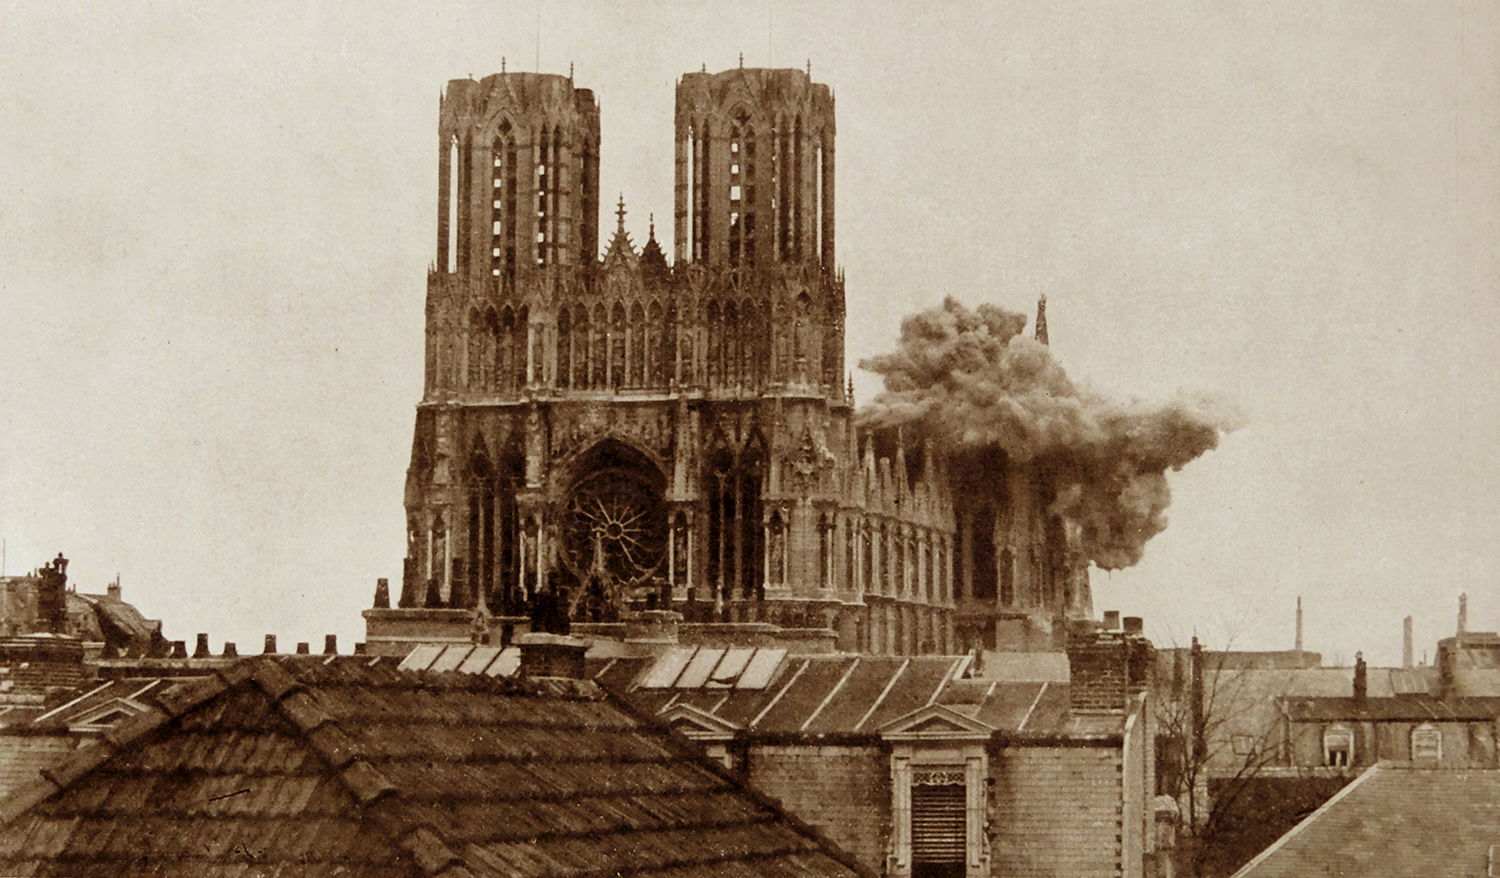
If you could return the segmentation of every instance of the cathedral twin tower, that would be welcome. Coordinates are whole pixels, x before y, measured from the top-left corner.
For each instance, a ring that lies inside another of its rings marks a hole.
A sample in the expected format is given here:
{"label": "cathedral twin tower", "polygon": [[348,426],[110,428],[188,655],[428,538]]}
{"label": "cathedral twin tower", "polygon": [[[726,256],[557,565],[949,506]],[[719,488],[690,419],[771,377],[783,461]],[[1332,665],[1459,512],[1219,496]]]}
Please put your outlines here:
{"label": "cathedral twin tower", "polygon": [[[669,262],[653,234],[638,251],[620,223],[599,255],[599,110],[593,93],[556,74],[513,73],[450,82],[440,105],[436,259],[427,279],[425,392],[418,409],[405,496],[409,548],[397,608],[367,611],[370,648],[475,625],[504,629],[572,624],[606,632],[635,610],[676,609],[707,641],[719,637],[904,654],[955,649],[975,551],[966,551],[943,462],[935,454],[856,436],[844,370],[844,288],[834,261],[834,99],[800,70],[742,69],[682,76],[676,94],[674,258]],[[1003,537],[1049,546],[1045,510],[1007,509],[1005,520],[1037,531]],[[1034,603],[1069,577],[1058,559],[1036,558]],[[992,612],[970,634],[994,642]]]}

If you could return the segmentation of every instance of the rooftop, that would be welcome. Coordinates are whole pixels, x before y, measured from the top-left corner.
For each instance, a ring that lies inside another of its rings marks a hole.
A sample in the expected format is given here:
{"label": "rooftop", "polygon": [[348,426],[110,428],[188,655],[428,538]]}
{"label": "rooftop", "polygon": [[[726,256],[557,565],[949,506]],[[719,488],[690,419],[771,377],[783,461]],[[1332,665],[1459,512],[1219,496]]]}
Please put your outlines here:
{"label": "rooftop", "polygon": [[124,875],[170,872],[210,875],[313,875],[388,876],[655,875],[856,875],[860,870],[832,845],[696,753],[695,748],[610,698],[593,682],[399,671],[390,660],[350,657],[251,658],[196,682],[132,690],[124,695],[146,707],[0,803],[0,874]]}
{"label": "rooftop", "polygon": [[1486,874],[1490,848],[1500,843],[1500,770],[1421,769],[1402,764],[1380,763],[1365,772],[1235,874],[1235,878],[1264,878],[1366,875],[1462,878]]}

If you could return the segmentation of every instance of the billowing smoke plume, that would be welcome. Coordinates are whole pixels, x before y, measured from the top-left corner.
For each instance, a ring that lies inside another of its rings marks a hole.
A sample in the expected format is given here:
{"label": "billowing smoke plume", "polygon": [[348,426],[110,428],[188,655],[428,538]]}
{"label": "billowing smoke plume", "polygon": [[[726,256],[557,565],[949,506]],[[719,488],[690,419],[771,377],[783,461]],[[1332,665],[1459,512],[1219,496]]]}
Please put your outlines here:
{"label": "billowing smoke plume", "polygon": [[985,455],[1001,449],[1012,462],[1035,462],[1052,473],[1057,494],[1053,511],[1080,527],[1084,552],[1101,568],[1118,569],[1139,562],[1145,543],[1165,527],[1170,494],[1165,475],[1217,446],[1221,434],[1234,428],[1236,417],[1211,400],[1182,398],[1164,404],[1116,403],[1075,385],[1044,345],[1022,334],[1027,317],[989,304],[971,310],[949,298],[939,307],[903,319],[897,352],[862,360],[861,367],[884,376],[886,391],[860,413],[862,425],[874,428],[902,427],[908,438],[927,439],[957,455]]}

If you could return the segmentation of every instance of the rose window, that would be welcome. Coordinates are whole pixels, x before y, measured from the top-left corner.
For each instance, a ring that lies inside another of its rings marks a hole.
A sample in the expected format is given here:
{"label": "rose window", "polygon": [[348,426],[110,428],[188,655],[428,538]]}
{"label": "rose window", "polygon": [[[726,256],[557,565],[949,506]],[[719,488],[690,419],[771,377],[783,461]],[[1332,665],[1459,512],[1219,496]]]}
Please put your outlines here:
{"label": "rose window", "polygon": [[565,561],[580,581],[586,582],[597,577],[618,588],[642,583],[661,567],[666,553],[667,527],[665,508],[659,491],[641,474],[622,468],[609,468],[593,472],[576,483],[570,494],[563,520],[563,553]]}

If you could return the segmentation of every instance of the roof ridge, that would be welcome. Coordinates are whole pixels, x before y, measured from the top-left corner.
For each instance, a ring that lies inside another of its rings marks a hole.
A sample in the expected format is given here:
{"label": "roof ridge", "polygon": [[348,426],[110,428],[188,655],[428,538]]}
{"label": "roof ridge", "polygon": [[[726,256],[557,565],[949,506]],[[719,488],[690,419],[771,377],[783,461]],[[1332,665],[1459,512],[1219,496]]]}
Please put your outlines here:
{"label": "roof ridge", "polygon": [[325,761],[363,814],[383,829],[395,849],[410,856],[419,869],[430,875],[442,874],[458,878],[474,875],[463,857],[448,842],[439,828],[404,811],[409,804],[389,777],[358,752],[356,741],[319,702],[315,694],[321,686],[341,685],[339,681],[301,680],[279,662],[268,658],[252,661],[244,676],[270,699],[273,709],[297,729],[306,746]]}

